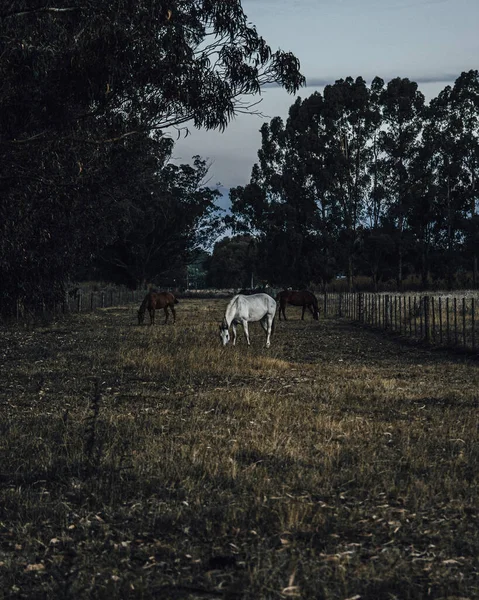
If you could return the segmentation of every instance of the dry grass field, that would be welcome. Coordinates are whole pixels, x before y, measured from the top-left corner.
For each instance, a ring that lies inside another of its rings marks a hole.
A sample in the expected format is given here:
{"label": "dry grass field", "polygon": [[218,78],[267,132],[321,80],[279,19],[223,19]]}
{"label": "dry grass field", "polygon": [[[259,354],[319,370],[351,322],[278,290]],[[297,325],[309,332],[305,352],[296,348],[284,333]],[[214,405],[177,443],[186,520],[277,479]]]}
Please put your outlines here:
{"label": "dry grass field", "polygon": [[336,319],[300,320],[300,309],[287,308],[288,321],[277,323],[270,350],[264,348],[264,334],[258,324],[251,326],[252,348],[246,348],[242,333],[237,347],[221,348],[217,331],[227,300],[183,300],[178,306],[178,323],[164,327],[161,313],[154,328],[136,326],[136,306],[76,315],[45,328],[0,330],[0,597],[39,599],[281,599],[479,599],[479,363],[473,359],[417,347]]}

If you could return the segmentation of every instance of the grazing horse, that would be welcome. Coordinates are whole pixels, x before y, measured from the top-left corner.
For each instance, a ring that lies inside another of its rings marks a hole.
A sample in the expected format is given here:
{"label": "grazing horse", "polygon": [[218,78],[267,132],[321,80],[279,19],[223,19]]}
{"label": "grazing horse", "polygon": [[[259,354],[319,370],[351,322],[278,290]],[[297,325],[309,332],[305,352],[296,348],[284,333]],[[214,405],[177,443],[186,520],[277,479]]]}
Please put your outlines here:
{"label": "grazing horse", "polygon": [[270,339],[273,328],[275,315],[277,306],[275,300],[267,294],[259,293],[260,294],[246,295],[239,294],[234,296],[227,306],[222,324],[220,326],[220,337],[224,346],[230,341],[229,328],[231,325],[233,333],[233,346],[236,342],[236,324],[242,324],[248,347],[250,344],[248,323],[260,321],[262,327],[267,334],[266,347],[270,348]]}
{"label": "grazing horse", "polygon": [[313,293],[307,290],[296,291],[294,290],[285,290],[278,293],[276,300],[279,304],[279,318],[281,321],[281,313],[286,321],[285,309],[286,303],[295,306],[302,306],[302,319],[303,321],[306,308],[308,308],[312,314],[315,320],[319,320],[319,308],[317,299]]}
{"label": "grazing horse", "polygon": [[180,301],[170,292],[149,292],[145,297],[138,311],[138,324],[141,325],[144,321],[145,311],[148,310],[150,317],[150,325],[154,325],[155,309],[164,309],[165,315],[165,325],[168,321],[169,314],[167,309],[169,308],[173,316],[173,324],[176,320],[176,314],[174,306]]}

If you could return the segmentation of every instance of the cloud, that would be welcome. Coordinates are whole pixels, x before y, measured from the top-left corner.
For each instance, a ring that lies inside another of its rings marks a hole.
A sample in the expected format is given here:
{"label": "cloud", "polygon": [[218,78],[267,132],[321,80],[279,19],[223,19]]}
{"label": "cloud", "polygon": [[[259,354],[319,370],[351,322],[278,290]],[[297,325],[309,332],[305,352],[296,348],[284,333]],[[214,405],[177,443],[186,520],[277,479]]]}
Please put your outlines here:
{"label": "cloud", "polygon": [[[411,80],[419,84],[424,83],[452,83],[459,77],[460,73],[446,73],[424,74],[413,76],[398,73],[390,75],[379,74],[375,75],[379,76],[387,82],[397,77],[407,77]],[[302,89],[324,87],[328,85],[332,85],[342,77],[330,78],[312,77],[306,77],[306,84]],[[280,86],[274,83],[263,85],[264,88],[279,88]],[[369,83],[373,80],[375,76],[364,77],[364,78],[367,83]],[[356,79],[356,76],[351,76],[355,79]]]}

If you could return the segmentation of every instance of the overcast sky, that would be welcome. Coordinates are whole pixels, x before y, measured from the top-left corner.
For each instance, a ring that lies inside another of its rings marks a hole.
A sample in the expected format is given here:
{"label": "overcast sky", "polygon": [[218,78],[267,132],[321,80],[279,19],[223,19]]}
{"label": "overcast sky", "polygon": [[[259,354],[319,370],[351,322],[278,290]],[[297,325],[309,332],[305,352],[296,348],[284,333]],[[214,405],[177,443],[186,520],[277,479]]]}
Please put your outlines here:
{"label": "overcast sky", "polygon": [[[301,70],[307,81],[307,87],[300,90],[297,95],[306,98],[317,90],[322,92],[324,86],[341,78],[362,76],[368,83],[377,75],[387,82],[394,77],[406,77],[417,82],[427,101],[434,97],[447,85],[452,84],[462,71],[479,68],[479,0],[243,0],[242,4],[246,15],[273,50],[291,51],[301,61]],[[225,196],[230,187],[247,184],[261,143],[259,130],[263,122],[277,116],[286,119],[289,107],[296,99],[280,88],[265,88],[259,108],[265,116],[239,115],[228,127],[225,133],[190,130],[190,135],[177,141],[174,152],[175,162],[190,162],[193,155],[198,154],[212,162],[210,187],[219,181]],[[227,198],[220,204],[228,206]]]}

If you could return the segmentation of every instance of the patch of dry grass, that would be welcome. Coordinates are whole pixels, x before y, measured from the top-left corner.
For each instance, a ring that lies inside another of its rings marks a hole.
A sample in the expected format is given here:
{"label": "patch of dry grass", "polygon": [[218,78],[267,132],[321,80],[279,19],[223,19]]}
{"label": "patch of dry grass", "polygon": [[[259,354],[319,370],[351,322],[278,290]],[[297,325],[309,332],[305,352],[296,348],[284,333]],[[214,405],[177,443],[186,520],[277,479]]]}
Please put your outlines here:
{"label": "patch of dry grass", "polygon": [[8,596],[14,598],[301,598],[475,598],[478,594],[478,370],[476,362],[404,345],[339,321],[304,321],[291,309],[288,321],[277,324],[271,348],[266,351],[261,327],[251,327],[252,346],[221,347],[217,329],[226,300],[182,300],[175,326],[136,327],[134,307],[78,316],[51,327],[30,332],[0,331],[5,349],[1,366],[5,382],[1,395],[0,577]]}

